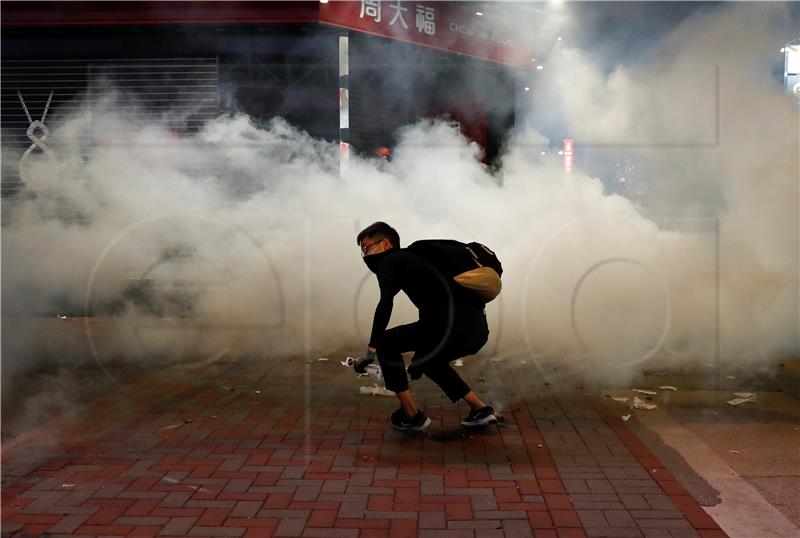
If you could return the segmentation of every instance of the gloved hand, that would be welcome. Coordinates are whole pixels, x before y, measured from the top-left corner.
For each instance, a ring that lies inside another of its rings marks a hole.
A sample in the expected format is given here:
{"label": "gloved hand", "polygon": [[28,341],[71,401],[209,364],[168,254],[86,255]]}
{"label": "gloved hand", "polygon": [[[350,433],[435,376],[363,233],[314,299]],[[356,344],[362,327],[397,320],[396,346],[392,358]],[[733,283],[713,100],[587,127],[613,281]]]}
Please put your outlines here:
{"label": "gloved hand", "polygon": [[376,361],[376,352],[368,350],[365,354],[357,359],[353,365],[353,367],[356,373],[362,374],[366,373],[366,367]]}
{"label": "gloved hand", "polygon": [[415,364],[412,360],[412,362],[407,369],[407,371],[411,380],[419,380],[422,376],[422,368],[420,364]]}

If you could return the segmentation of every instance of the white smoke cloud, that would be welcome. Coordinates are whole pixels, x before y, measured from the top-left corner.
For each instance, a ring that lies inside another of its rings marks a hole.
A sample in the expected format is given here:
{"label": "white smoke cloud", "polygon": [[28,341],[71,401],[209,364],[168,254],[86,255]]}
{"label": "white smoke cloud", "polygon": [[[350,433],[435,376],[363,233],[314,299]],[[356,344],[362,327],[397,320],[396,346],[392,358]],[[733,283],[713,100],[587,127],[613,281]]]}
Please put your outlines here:
{"label": "white smoke cloud", "polygon": [[[6,371],[33,366],[49,339],[74,339],[74,331],[87,331],[94,355],[103,365],[117,359],[188,359],[200,363],[226,354],[297,355],[358,347],[366,342],[378,288],[360,260],[354,235],[376,219],[392,223],[405,244],[427,236],[477,240],[494,248],[504,264],[504,293],[487,308],[492,332],[486,353],[519,352],[581,358],[631,368],[650,355],[710,360],[716,350],[717,288],[723,360],[740,365],[798,353],[798,254],[797,109],[760,67],[780,44],[787,27],[769,6],[742,6],[699,16],[674,31],[645,68],[619,68],[607,77],[578,50],[565,49],[555,54],[534,93],[532,127],[515,133],[498,173],[490,173],[479,161],[479,150],[450,123],[427,121],[405,128],[390,163],[354,159],[347,177],[338,177],[338,146],[314,139],[278,119],[261,128],[243,115],[216,119],[194,138],[177,140],[165,127],[115,113],[113,95],[50,129],[59,162],[32,165],[28,181],[37,197],[15,201],[3,231],[3,284],[6,336],[23,322],[27,329],[4,341],[3,363]],[[529,144],[543,140],[535,126],[563,121],[577,144],[613,144],[647,164],[653,188],[645,210],[622,196],[605,194],[602,182],[579,169],[569,175]],[[99,315],[64,336],[47,325],[33,330],[27,317],[49,313],[62,306]],[[407,300],[398,298],[393,322],[412,321],[414,312]],[[92,357],[71,340],[61,361]],[[679,223],[668,227],[656,214]]]}

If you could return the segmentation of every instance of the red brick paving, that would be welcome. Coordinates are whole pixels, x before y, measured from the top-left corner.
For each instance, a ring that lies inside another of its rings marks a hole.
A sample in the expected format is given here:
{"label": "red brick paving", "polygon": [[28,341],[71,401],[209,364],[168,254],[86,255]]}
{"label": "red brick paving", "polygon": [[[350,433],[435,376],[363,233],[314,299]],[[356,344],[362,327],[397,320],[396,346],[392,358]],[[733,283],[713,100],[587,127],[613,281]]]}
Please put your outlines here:
{"label": "red brick paving", "polygon": [[535,373],[517,365],[490,365],[479,358],[463,369],[468,379],[485,379],[476,389],[500,395],[506,423],[468,434],[458,428],[459,412],[428,382],[415,383],[414,389],[429,415],[438,420],[427,434],[405,435],[391,430],[386,419],[396,405],[392,398],[361,396],[356,388],[363,383],[335,362],[247,361],[220,363],[204,369],[167,368],[136,378],[88,407],[77,423],[46,425],[3,445],[2,536],[179,536],[428,537],[432,538],[483,537],[714,537],[726,535],[633,433],[598,400],[573,392],[561,395],[540,387]]}

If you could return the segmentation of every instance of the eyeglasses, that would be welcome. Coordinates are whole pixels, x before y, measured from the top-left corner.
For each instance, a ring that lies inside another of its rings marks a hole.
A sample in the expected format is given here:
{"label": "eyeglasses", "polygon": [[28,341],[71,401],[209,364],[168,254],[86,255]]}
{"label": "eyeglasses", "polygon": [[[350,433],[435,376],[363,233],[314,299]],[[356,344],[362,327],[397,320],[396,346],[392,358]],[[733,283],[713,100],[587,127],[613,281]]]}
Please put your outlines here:
{"label": "eyeglasses", "polygon": [[361,246],[361,256],[363,257],[369,254],[369,250],[375,245],[383,241],[385,239],[380,239],[369,244]]}

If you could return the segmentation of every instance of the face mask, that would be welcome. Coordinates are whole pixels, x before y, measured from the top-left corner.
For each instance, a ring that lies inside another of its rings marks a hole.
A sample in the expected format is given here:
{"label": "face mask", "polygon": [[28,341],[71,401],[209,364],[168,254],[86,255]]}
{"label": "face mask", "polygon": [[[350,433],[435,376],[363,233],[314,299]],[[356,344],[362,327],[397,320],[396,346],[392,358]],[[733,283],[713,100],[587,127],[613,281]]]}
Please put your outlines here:
{"label": "face mask", "polygon": [[394,249],[390,249],[390,250],[375,254],[365,256],[362,258],[364,262],[372,273],[377,273],[377,268],[386,255],[390,253]]}

